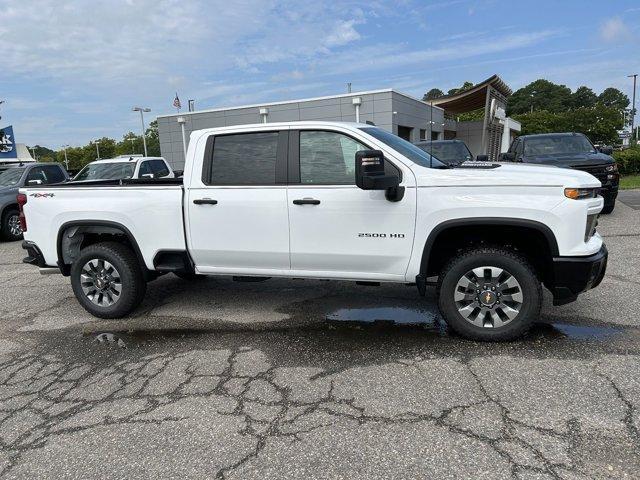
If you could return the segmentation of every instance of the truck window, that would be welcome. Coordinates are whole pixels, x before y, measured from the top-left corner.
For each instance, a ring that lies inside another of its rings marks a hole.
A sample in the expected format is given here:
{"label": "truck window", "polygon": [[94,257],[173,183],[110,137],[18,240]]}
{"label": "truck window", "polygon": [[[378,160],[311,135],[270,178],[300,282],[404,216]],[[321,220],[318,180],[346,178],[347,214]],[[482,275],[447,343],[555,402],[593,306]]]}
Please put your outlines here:
{"label": "truck window", "polygon": [[279,132],[257,132],[216,136],[214,141],[210,172],[210,178],[205,183],[209,185],[274,185],[276,181],[276,161]]}
{"label": "truck window", "polygon": [[52,165],[50,166],[43,166],[42,168],[47,179],[47,183],[61,183],[65,181],[66,177],[62,170],[59,166]]}
{"label": "truck window", "polygon": [[345,135],[336,132],[316,131],[300,131],[300,178],[302,184],[355,184],[355,152],[367,149],[364,145]]}
{"label": "truck window", "polygon": [[143,161],[140,166],[138,177],[142,178],[143,175],[149,175],[153,173],[151,168],[150,161]]}
{"label": "truck window", "polygon": [[166,164],[163,160],[158,159],[149,161],[152,173],[153,173],[155,178],[160,178],[168,176],[170,172]]}

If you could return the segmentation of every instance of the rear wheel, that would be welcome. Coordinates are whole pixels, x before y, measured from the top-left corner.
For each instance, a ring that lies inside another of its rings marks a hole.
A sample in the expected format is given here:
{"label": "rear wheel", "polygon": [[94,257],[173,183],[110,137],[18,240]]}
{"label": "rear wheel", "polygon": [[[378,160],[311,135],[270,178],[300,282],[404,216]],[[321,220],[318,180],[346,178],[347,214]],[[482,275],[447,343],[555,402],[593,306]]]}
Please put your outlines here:
{"label": "rear wheel", "polygon": [[79,302],[88,312],[97,317],[104,318],[120,318],[125,316],[135,309],[143,300],[146,289],[146,285],[141,267],[133,251],[126,246],[115,242],[105,242],[91,245],[83,249],[71,268],[71,281],[74,293]]}
{"label": "rear wheel", "polygon": [[447,324],[460,335],[470,339],[488,341],[498,341],[515,339],[525,334],[540,313],[542,297],[541,285],[532,267],[524,257],[508,249],[484,247],[466,251],[453,258],[443,270],[438,281],[439,308]]}
{"label": "rear wheel", "polygon": [[20,225],[19,212],[20,211],[12,209],[4,213],[2,220],[1,231],[3,239],[10,241],[16,241],[22,239],[23,233]]}

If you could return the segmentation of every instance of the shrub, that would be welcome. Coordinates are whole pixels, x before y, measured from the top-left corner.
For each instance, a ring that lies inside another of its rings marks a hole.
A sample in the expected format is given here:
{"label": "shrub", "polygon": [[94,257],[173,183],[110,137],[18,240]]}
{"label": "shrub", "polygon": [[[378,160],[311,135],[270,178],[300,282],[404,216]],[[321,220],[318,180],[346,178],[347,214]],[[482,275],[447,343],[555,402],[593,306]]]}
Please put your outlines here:
{"label": "shrub", "polygon": [[637,147],[630,148],[620,151],[614,151],[613,156],[617,163],[621,175],[629,175],[640,174],[640,146],[635,146]]}

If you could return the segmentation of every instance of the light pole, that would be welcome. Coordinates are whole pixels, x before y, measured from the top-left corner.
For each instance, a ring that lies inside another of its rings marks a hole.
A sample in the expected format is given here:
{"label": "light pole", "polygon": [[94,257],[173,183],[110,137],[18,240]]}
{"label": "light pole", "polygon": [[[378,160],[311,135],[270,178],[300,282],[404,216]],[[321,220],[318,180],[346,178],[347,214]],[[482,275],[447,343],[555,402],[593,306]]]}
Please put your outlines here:
{"label": "light pole", "polygon": [[180,124],[181,128],[182,137],[183,149],[184,158],[182,159],[186,162],[187,147],[186,143],[185,128],[186,118],[183,116],[179,116],[176,121]]}
{"label": "light pole", "polygon": [[99,145],[100,139],[96,139],[92,142],[96,145],[97,159],[98,160],[100,160]]}
{"label": "light pole", "polygon": [[67,154],[67,150],[66,149],[70,146],[68,145],[62,145],[63,150],[64,152],[64,156],[66,169],[68,172],[69,167]]}
{"label": "light pole", "polygon": [[[633,143],[634,142],[633,138],[634,126],[634,120],[636,112],[635,108],[636,90],[636,83],[638,74],[631,74],[633,75],[628,75],[628,78],[633,78],[633,90],[632,101],[631,124],[631,135],[632,133],[631,143]],[[638,139],[636,138],[635,143],[636,141],[637,144]]]}
{"label": "light pole", "polygon": [[145,132],[145,127],[143,113],[147,113],[151,111],[151,109],[150,108],[138,107],[133,107],[131,111],[135,111],[140,112],[142,129],[142,134],[144,149],[144,153],[145,157],[148,156],[147,152],[147,148]]}
{"label": "light pole", "polygon": [[33,158],[37,161],[37,157],[35,153],[35,147],[31,147],[30,149],[32,153]]}

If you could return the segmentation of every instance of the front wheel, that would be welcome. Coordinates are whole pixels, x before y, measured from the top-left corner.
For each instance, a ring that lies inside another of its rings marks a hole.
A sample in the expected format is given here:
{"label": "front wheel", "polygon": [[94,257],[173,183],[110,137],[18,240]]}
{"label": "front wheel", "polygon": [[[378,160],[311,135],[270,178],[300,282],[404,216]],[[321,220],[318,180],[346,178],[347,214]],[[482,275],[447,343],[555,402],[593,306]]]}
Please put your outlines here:
{"label": "front wheel", "polygon": [[104,242],[88,246],[81,250],[80,254],[73,264],[71,270],[71,282],[74,293],[79,302],[88,312],[97,317],[107,319],[124,317],[132,311],[142,302],[146,289],[146,284],[140,264],[134,252],[128,246],[115,242]]}
{"label": "front wheel", "polygon": [[542,298],[541,284],[529,262],[519,254],[511,250],[500,248],[481,247],[464,251],[452,259],[443,270],[438,281],[438,299],[440,311],[450,328],[465,338],[486,341],[502,341],[515,339],[525,334],[540,314]]}

